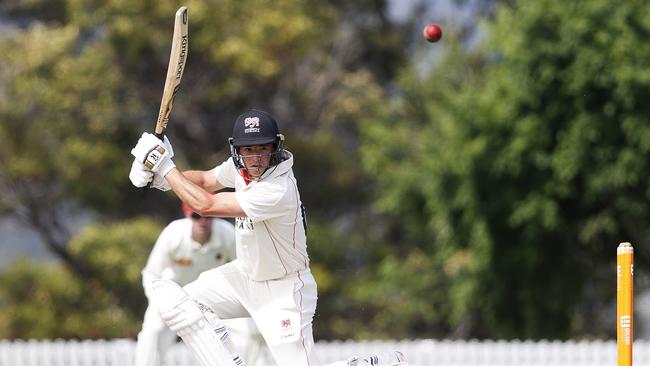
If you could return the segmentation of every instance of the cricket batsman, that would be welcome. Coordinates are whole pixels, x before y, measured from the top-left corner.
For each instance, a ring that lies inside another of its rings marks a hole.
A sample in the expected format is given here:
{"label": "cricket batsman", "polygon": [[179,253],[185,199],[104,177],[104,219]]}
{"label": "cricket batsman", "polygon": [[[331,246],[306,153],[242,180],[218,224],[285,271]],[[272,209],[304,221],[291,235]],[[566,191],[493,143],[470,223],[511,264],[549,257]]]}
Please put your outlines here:
{"label": "cricket batsman", "polygon": [[[137,187],[145,187],[153,180],[152,186],[163,190],[170,189],[201,216],[235,218],[236,259],[201,274],[198,279],[182,287],[172,281],[161,279],[153,282],[152,295],[160,305],[160,313],[166,324],[180,336],[203,366],[242,366],[246,362],[232,344],[222,320],[241,317],[252,317],[263,336],[278,366],[321,366],[314,352],[313,323],[317,300],[317,286],[310,269],[307,248],[307,222],[296,178],[293,171],[294,156],[284,148],[284,138],[274,117],[266,111],[251,109],[236,118],[229,144],[232,156],[210,170],[179,171],[171,159],[171,145],[168,140],[162,141],[151,134],[144,133],[131,153],[135,158],[130,175],[132,183]],[[380,365],[384,366],[407,365],[406,358],[398,351],[383,356],[353,357],[330,365],[337,366]],[[232,187],[234,192],[209,193]]]}

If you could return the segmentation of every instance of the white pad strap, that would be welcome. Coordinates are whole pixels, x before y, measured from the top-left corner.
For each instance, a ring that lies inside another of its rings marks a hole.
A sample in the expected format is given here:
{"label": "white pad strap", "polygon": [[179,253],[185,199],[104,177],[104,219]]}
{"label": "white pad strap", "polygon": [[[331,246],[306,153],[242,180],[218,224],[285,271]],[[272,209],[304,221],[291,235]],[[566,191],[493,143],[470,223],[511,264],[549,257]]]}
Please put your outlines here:
{"label": "white pad strap", "polygon": [[196,357],[202,366],[245,366],[245,363],[238,354],[229,352],[222,342],[219,336],[211,326],[198,305],[179,285],[171,280],[154,280],[152,285],[159,309],[161,317],[170,329],[178,334]]}

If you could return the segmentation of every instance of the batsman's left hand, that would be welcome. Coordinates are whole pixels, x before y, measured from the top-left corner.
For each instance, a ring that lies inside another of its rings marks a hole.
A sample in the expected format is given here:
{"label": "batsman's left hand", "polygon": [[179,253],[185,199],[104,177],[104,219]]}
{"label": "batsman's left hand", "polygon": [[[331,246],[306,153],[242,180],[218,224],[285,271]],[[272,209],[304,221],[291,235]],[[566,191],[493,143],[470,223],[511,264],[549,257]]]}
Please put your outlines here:
{"label": "batsman's left hand", "polygon": [[142,163],[136,159],[134,159],[129,175],[130,180],[134,186],[139,188],[147,186],[149,182],[153,180],[154,173],[145,167],[143,163]]}

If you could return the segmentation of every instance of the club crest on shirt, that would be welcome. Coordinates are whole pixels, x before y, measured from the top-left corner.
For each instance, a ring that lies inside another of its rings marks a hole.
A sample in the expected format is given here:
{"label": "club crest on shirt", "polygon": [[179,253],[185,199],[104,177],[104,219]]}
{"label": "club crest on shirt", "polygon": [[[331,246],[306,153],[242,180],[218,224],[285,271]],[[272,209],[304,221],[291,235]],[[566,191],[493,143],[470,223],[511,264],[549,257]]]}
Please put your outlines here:
{"label": "club crest on shirt", "polygon": [[253,230],[254,228],[252,220],[248,217],[237,217],[235,221],[235,225],[237,229],[244,230]]}
{"label": "club crest on shirt", "polygon": [[173,263],[179,266],[191,266],[192,264],[193,263],[191,258],[172,258]]}
{"label": "club crest on shirt", "polygon": [[293,326],[292,325],[291,319],[281,319],[280,322],[279,337],[279,341],[283,343],[287,342],[296,337],[296,332]]}

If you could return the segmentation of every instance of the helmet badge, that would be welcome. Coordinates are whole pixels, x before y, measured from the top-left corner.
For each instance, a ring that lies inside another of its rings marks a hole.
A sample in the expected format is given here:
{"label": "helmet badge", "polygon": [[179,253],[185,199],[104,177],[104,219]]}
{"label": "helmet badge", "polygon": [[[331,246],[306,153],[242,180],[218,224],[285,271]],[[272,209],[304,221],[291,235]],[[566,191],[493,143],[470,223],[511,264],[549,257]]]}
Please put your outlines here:
{"label": "helmet badge", "polygon": [[248,117],[244,119],[245,130],[244,128],[244,133],[253,133],[260,132],[259,123],[259,118],[257,117]]}

